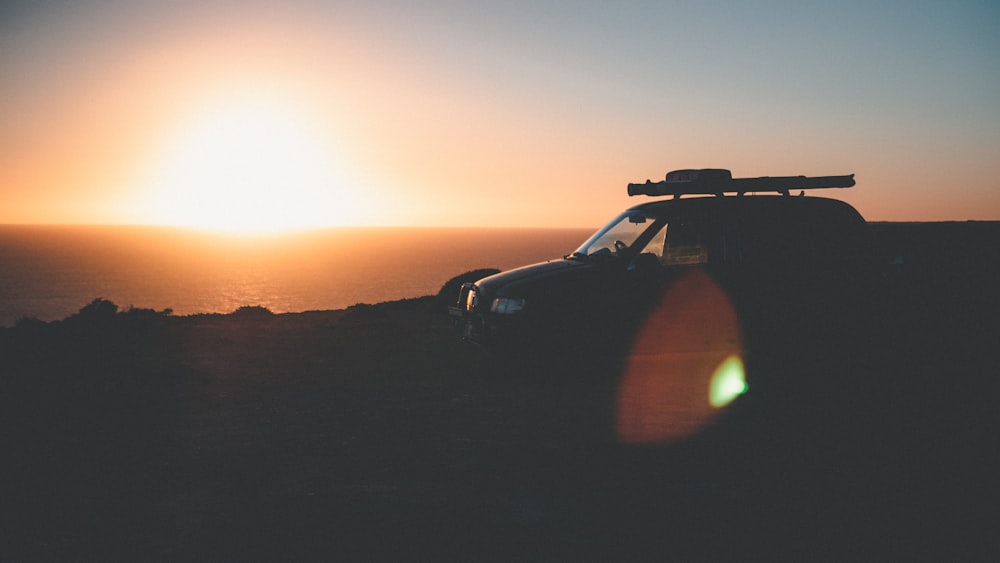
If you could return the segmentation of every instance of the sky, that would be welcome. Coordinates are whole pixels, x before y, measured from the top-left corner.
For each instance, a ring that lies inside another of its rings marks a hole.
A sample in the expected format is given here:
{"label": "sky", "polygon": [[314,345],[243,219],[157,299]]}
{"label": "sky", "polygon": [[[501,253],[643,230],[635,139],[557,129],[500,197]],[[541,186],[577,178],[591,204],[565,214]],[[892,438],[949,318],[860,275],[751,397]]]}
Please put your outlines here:
{"label": "sky", "polygon": [[355,225],[597,227],[632,203],[625,186],[683,168],[729,168],[735,177],[856,174],[857,187],[823,194],[850,201],[869,221],[1000,220],[1000,4],[990,1],[827,2],[371,1],[12,1],[0,6],[0,223],[169,224],[241,229]]}

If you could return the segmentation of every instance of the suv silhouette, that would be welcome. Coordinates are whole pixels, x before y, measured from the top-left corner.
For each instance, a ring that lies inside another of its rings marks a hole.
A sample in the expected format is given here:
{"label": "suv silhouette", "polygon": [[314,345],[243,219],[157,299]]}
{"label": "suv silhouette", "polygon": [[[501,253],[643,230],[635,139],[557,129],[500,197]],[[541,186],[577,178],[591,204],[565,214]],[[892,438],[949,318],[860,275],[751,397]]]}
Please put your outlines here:
{"label": "suv silhouette", "polygon": [[[461,286],[456,305],[449,309],[464,338],[514,356],[602,351],[635,354],[639,344],[695,338],[690,333],[705,331],[722,316],[737,324],[733,337],[742,359],[748,349],[761,351],[804,334],[826,334],[850,322],[848,313],[858,303],[853,297],[870,264],[867,223],[855,209],[842,201],[805,195],[805,189],[853,187],[854,176],[733,178],[728,169],[674,170],[662,181],[628,185],[629,196],[668,197],[627,208],[572,252],[562,258],[505,271]],[[719,343],[688,343],[699,350]],[[697,301],[725,301],[725,311],[712,304]],[[660,332],[643,337],[643,330]]]}

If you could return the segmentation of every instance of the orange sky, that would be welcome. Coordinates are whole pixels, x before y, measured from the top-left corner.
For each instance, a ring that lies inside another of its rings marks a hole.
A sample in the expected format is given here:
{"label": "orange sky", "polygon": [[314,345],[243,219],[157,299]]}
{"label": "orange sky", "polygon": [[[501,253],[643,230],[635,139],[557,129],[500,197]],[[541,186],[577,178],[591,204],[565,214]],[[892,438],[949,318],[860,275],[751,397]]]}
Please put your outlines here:
{"label": "orange sky", "polygon": [[941,220],[1000,219],[1000,79],[997,9],[974,3],[927,4],[924,10],[858,7],[844,9],[798,2],[761,10],[661,6],[534,2],[496,6],[490,3],[287,2],[276,8],[265,2],[170,3],[88,1],[3,7],[0,32],[0,223],[166,223],[232,228],[337,225],[598,226],[630,203],[624,186],[678,168],[724,167],[738,176],[857,173],[858,188],[831,193],[854,204],[869,220]]}

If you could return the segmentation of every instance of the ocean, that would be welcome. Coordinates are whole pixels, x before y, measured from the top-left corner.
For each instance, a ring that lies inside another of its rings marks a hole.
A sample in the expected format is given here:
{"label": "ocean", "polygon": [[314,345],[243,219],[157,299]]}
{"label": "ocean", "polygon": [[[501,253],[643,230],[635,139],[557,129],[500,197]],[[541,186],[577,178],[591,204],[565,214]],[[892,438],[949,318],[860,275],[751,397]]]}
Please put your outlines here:
{"label": "ocean", "polygon": [[0,226],[0,326],[11,326],[24,317],[48,321],[66,318],[97,298],[108,299],[119,306],[171,311],[177,315],[232,312],[242,306],[262,306],[276,313],[339,309],[359,303],[374,303],[436,294],[451,277],[478,268],[508,269],[569,254],[592,233],[594,229],[383,228],[333,228],[270,236],[228,236],[168,227],[100,226]]}

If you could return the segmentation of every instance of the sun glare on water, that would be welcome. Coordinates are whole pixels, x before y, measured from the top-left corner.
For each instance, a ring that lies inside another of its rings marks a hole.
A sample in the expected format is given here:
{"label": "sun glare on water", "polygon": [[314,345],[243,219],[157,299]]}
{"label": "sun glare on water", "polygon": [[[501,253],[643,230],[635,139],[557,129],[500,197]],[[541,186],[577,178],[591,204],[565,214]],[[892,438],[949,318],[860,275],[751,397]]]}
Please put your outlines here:
{"label": "sun glare on water", "polygon": [[217,104],[180,125],[155,159],[144,187],[143,220],[154,223],[231,232],[262,233],[356,223],[357,207],[342,170],[338,169],[336,149],[315,124],[295,106],[266,99],[245,99]]}

